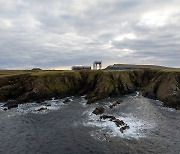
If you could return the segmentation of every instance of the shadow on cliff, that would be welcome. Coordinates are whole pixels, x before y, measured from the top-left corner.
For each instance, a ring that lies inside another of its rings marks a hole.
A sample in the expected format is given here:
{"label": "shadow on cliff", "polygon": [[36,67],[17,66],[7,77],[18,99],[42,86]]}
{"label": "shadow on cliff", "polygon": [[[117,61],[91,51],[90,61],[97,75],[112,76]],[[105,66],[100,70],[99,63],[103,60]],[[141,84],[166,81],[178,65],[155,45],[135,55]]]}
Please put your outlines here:
{"label": "shadow on cliff", "polygon": [[157,70],[145,69],[144,70],[126,71],[61,71],[47,73],[45,72],[39,74],[35,73],[16,75],[6,77],[2,77],[0,81],[0,100],[3,101],[12,100],[16,101],[10,101],[6,105],[10,105],[29,102],[41,102],[53,98],[62,98],[68,96],[74,96],[87,95],[88,105],[104,98],[110,97],[121,96],[132,93],[136,91],[142,91],[144,96],[154,99],[157,99],[164,102],[164,105],[175,108],[180,109],[180,72],[165,72]]}

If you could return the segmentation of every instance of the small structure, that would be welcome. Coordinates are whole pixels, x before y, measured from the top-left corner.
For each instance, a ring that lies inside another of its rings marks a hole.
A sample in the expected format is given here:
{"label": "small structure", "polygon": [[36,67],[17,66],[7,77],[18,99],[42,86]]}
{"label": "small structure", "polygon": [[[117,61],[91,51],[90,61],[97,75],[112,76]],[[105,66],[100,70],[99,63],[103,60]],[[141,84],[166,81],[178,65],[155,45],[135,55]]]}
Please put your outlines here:
{"label": "small structure", "polygon": [[96,70],[97,70],[99,64],[99,70],[101,70],[102,66],[102,61],[94,61],[93,64],[93,69]]}
{"label": "small structure", "polygon": [[91,70],[91,66],[74,66],[73,65],[72,70]]}

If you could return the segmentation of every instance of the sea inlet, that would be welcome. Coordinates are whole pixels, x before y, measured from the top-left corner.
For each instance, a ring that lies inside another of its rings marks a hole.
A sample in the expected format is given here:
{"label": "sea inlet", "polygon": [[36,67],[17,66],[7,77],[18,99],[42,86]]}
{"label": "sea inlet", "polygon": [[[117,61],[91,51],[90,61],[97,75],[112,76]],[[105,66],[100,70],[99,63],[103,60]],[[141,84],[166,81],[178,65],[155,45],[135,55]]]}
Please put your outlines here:
{"label": "sea inlet", "polygon": [[[179,123],[180,119],[180,111],[170,108],[164,107],[160,101],[152,100],[144,97],[137,92],[136,93],[119,98],[108,98],[93,104],[89,105],[86,104],[87,101],[84,96],[80,97],[69,97],[70,102],[64,103],[64,99],[54,99],[40,103],[32,103],[22,104],[15,108],[5,111],[2,106],[7,102],[1,102],[0,117],[0,153],[7,154],[22,154],[26,153],[35,154],[47,153],[60,154],[132,154],[140,153],[147,154],[151,153],[158,154],[160,153],[165,154],[180,154],[180,127]],[[113,116],[123,121],[130,127],[123,132],[122,133],[117,125],[108,119],[100,119],[100,115],[92,114],[93,110],[99,106],[103,106],[105,110],[103,114]],[[118,105],[112,108],[108,107],[116,101],[121,101]]]}

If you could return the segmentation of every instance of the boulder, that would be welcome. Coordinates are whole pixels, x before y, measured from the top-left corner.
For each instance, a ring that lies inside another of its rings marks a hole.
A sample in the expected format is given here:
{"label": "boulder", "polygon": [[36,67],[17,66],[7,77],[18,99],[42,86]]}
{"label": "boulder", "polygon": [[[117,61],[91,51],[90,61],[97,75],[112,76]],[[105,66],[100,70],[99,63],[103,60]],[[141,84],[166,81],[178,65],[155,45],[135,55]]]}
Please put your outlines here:
{"label": "boulder", "polygon": [[116,104],[121,104],[122,100],[118,100],[117,99]]}
{"label": "boulder", "polygon": [[67,103],[71,102],[71,100],[67,98],[62,102],[65,104],[69,104]]}
{"label": "boulder", "polygon": [[100,106],[101,107],[96,107],[94,111],[91,113],[98,115],[103,114],[105,110],[104,108]]}
{"label": "boulder", "polygon": [[115,101],[114,103],[109,106],[110,109],[111,107],[111,109],[121,103],[120,101]]}
{"label": "boulder", "polygon": [[7,108],[3,108],[4,111],[7,111]]}
{"label": "boulder", "polygon": [[46,107],[42,107],[38,109],[35,111],[40,111],[47,110],[47,108]]}
{"label": "boulder", "polygon": [[107,115],[104,115],[100,116],[100,119],[105,119],[103,120],[108,119],[111,121],[112,121],[116,119],[114,116]]}
{"label": "boulder", "polygon": [[13,108],[17,108],[18,106],[18,104],[11,104],[13,105],[9,105],[8,108],[9,109]]}
{"label": "boulder", "polygon": [[122,127],[121,126],[120,131],[122,133],[124,133],[125,130],[131,128],[127,125],[126,125]]}
{"label": "boulder", "polygon": [[124,121],[117,119],[113,120],[113,122],[117,125],[115,126],[119,127],[123,125],[125,125]]}
{"label": "boulder", "polygon": [[6,107],[7,107],[7,109],[15,108],[18,107],[18,102],[14,101],[10,101],[8,102],[3,106]]}

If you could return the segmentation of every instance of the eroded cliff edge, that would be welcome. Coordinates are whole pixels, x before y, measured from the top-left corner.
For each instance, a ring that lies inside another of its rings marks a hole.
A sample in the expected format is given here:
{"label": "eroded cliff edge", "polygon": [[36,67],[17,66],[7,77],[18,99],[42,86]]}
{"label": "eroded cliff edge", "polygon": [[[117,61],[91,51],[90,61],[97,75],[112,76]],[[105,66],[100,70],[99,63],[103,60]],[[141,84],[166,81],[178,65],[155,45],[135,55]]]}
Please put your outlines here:
{"label": "eroded cliff edge", "polygon": [[4,76],[0,76],[0,101],[17,100],[13,103],[39,102],[55,97],[56,98],[62,98],[68,96],[77,95],[87,95],[88,101],[89,104],[101,99],[108,97],[121,96],[137,91],[142,91],[143,95],[150,98],[157,99],[164,102],[164,105],[175,108],[180,109],[180,72],[173,71],[162,71],[158,70],[144,69],[145,70],[127,71],[48,71],[28,72],[24,72],[20,74],[10,75]]}

